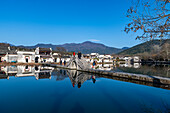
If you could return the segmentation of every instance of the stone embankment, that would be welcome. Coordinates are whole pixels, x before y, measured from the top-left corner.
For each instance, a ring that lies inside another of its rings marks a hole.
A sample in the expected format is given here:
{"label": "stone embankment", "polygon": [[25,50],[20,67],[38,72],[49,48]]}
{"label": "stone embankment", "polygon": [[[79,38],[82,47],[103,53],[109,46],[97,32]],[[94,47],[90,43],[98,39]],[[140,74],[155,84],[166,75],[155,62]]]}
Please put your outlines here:
{"label": "stone embankment", "polygon": [[[74,70],[85,72],[94,74],[103,75],[111,77],[116,77],[128,79],[133,80],[146,82],[151,83],[163,85],[167,85],[164,87],[170,87],[170,78],[166,78],[157,76],[152,76],[139,74],[127,73],[121,72],[107,71],[103,70],[91,69],[73,69]],[[54,64],[45,64],[43,65],[50,66],[58,68],[67,69],[71,69],[71,68],[66,67],[66,66]]]}

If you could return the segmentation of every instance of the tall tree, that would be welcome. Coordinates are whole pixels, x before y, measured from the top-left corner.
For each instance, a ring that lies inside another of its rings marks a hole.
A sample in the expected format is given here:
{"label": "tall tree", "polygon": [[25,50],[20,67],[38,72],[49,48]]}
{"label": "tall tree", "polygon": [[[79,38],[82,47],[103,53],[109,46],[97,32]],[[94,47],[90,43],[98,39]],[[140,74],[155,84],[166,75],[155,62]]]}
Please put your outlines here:
{"label": "tall tree", "polygon": [[166,38],[164,39],[169,39],[170,37],[170,0],[132,0],[132,5],[127,11],[127,12],[126,16],[130,19],[130,23],[127,24],[124,31],[127,33],[131,31],[135,32],[139,31],[139,33],[143,33],[136,37],[136,39],[155,39],[155,38],[159,39]]}

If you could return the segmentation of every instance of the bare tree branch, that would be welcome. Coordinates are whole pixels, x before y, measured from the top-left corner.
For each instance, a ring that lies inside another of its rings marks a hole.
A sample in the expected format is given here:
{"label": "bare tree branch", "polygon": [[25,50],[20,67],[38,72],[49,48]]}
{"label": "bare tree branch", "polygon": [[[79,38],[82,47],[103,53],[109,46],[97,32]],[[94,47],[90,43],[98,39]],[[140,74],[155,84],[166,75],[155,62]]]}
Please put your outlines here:
{"label": "bare tree branch", "polygon": [[136,40],[137,39],[141,39],[146,38],[144,39],[162,38],[170,38],[170,0],[134,0],[133,2],[132,0],[132,5],[127,11],[126,17],[128,17],[129,18],[131,22],[126,25],[124,31],[127,33],[131,31],[135,32],[140,31],[140,33],[143,32],[141,35],[137,36]]}

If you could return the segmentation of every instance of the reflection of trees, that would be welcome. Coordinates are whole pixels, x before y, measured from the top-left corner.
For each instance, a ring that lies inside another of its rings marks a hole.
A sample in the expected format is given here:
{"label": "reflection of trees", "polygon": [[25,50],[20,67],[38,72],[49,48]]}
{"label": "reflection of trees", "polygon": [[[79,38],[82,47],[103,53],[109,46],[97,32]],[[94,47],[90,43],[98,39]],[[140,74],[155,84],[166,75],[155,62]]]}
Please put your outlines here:
{"label": "reflection of trees", "polygon": [[132,73],[142,74],[146,75],[155,76],[170,77],[169,72],[170,74],[169,70],[170,72],[170,66],[166,65],[165,66],[161,65],[163,66],[159,65],[160,66],[156,65],[153,66],[151,65],[152,66],[144,65],[139,68],[138,69],[134,68],[130,68],[126,67],[127,68],[123,67],[118,67],[118,69],[120,69],[122,71]]}

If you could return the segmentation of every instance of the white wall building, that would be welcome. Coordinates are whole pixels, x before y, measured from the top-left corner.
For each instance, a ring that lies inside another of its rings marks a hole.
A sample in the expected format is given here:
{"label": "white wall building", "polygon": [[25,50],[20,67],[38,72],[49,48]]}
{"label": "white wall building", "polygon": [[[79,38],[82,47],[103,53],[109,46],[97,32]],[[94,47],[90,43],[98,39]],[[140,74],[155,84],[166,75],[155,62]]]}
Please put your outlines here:
{"label": "white wall building", "polygon": [[24,63],[35,63],[35,52],[25,51],[19,51],[17,52],[18,58],[17,62]]}
{"label": "white wall building", "polygon": [[17,62],[18,58],[18,55],[16,54],[6,54],[5,56],[1,58],[1,61],[12,62]]}
{"label": "white wall building", "polygon": [[133,59],[134,62],[140,62],[140,58],[138,56],[134,56]]}
{"label": "white wall building", "polygon": [[99,54],[97,53],[91,53],[90,56],[92,58],[98,58],[99,56]]}

